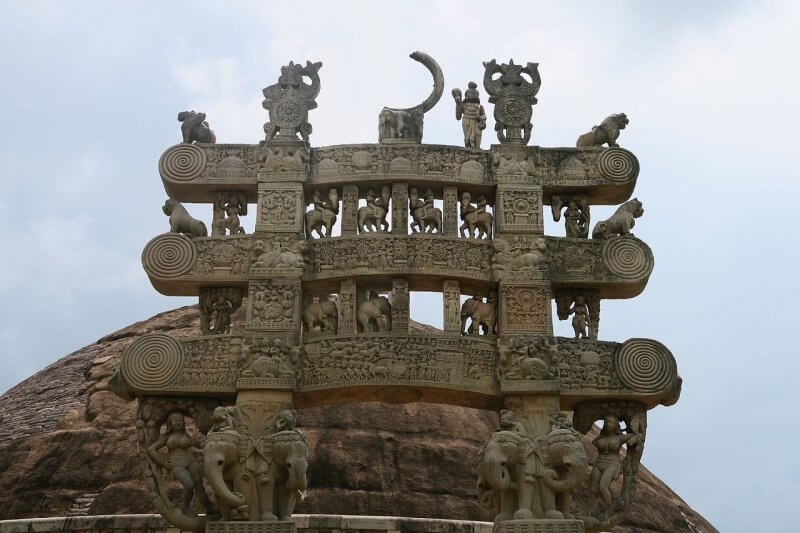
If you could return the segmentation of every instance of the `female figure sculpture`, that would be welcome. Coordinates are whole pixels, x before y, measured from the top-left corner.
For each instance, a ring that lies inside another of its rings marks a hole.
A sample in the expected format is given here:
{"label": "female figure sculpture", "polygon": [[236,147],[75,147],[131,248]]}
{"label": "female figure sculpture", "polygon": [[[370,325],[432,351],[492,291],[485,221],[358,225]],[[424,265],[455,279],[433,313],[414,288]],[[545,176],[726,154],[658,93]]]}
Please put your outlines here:
{"label": "female figure sculpture", "polygon": [[604,502],[606,516],[612,512],[612,496],[610,490],[610,486],[613,480],[617,479],[622,472],[622,461],[620,457],[620,451],[623,445],[633,446],[640,443],[639,437],[634,433],[623,433],[619,424],[619,418],[615,415],[609,414],[605,417],[603,427],[599,435],[592,441],[598,452],[598,457],[594,463],[590,478],[590,489],[592,493],[589,498],[587,507],[590,514],[596,506],[598,495]]}
{"label": "female figure sculpture", "polygon": [[589,318],[589,313],[588,308],[582,296],[577,296],[574,303],[569,310],[569,314],[574,314],[572,324],[575,334],[575,338],[589,338],[588,330]]}
{"label": "female figure sculpture", "polygon": [[[184,489],[181,500],[182,510],[189,515],[193,514],[189,505],[195,493],[203,506],[210,512],[213,507],[203,485],[203,475],[202,468],[192,453],[195,443],[186,430],[184,415],[179,412],[172,412],[167,416],[165,433],[158,440],[148,447],[148,454],[154,461],[169,471],[176,480],[180,482]],[[168,450],[168,457],[166,460],[158,450],[166,446]]]}

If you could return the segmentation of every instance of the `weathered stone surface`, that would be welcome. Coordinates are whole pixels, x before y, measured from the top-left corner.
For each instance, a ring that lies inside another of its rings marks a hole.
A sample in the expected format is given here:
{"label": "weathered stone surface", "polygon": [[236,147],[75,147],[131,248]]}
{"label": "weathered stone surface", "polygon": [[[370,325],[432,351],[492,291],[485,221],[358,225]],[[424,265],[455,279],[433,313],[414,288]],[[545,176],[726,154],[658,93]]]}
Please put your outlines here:
{"label": "weathered stone surface", "polygon": [[[135,403],[126,403],[107,391],[107,382],[125,347],[145,333],[166,332],[178,338],[196,335],[200,317],[197,307],[183,307],[126,327],[62,359],[6,392],[0,400],[0,519],[67,515],[76,500],[96,492],[89,514],[153,513],[142,478],[133,424]],[[300,513],[339,513],[491,520],[478,505],[474,474],[478,450],[498,424],[495,413],[443,405],[415,404],[400,405],[362,404],[318,407],[302,410],[297,422],[310,441],[309,488],[305,502],[295,510]],[[641,468],[634,507],[624,526],[613,531],[714,531],[713,527],[652,474]],[[243,309],[233,315],[232,331],[242,331]],[[412,323],[412,331],[428,335],[436,332],[433,327]],[[587,444],[590,460],[595,449]],[[180,493],[177,483],[170,489]]]}

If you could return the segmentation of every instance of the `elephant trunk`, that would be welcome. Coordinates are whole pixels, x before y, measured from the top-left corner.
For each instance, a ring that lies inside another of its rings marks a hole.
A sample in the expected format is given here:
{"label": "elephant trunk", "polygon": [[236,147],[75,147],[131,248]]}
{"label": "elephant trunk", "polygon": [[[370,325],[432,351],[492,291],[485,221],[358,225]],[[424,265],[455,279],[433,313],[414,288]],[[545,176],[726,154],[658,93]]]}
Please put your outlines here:
{"label": "elephant trunk", "polygon": [[239,507],[245,505],[246,501],[243,495],[239,493],[232,492],[225,482],[223,475],[223,470],[225,466],[225,460],[223,456],[214,453],[207,449],[204,461],[204,473],[215,493],[221,502],[234,507]]}
{"label": "elephant trunk", "polygon": [[285,485],[285,489],[287,492],[300,491],[305,491],[307,487],[307,480],[306,476],[307,468],[307,460],[303,458],[287,460],[286,464],[287,472],[287,480]]}
{"label": "elephant trunk", "polygon": [[494,489],[501,492],[507,491],[513,488],[513,481],[510,473],[505,461],[505,458],[491,454],[488,450],[484,460],[485,476],[486,482]]}
{"label": "elephant trunk", "polygon": [[577,487],[586,477],[586,471],[579,465],[568,465],[567,473],[564,478],[559,478],[557,472],[551,469],[545,470],[543,478],[544,483],[552,490],[556,492],[562,493],[570,491]]}

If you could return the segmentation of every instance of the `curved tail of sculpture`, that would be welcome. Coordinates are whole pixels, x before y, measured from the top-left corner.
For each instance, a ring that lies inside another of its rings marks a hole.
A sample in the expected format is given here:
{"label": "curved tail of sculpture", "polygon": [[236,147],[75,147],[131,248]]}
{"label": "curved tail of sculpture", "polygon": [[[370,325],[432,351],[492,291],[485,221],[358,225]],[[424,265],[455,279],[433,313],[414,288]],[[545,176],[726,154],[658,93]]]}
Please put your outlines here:
{"label": "curved tail of sculpture", "polygon": [[426,100],[425,100],[417,107],[421,109],[423,113],[428,111],[433,108],[442,96],[444,88],[444,77],[440,66],[432,57],[425,53],[420,51],[414,51],[409,57],[423,64],[432,74],[434,82],[433,90]]}

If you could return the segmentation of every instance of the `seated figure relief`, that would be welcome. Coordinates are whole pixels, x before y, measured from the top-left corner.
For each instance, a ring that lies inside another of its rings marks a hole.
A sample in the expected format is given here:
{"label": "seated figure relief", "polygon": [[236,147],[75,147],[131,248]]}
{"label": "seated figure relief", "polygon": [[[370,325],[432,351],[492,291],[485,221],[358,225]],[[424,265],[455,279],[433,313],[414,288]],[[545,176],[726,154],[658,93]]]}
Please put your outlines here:
{"label": "seated figure relief", "polygon": [[442,229],[442,210],[434,206],[434,197],[433,192],[430,188],[426,189],[424,199],[421,199],[418,194],[417,188],[413,187],[409,189],[409,204],[412,221],[410,226],[413,233],[441,233]]}
{"label": "seated figure relief", "polygon": [[487,238],[491,238],[492,234],[493,214],[486,212],[487,201],[485,195],[480,195],[476,205],[471,204],[471,196],[469,192],[465,191],[461,197],[461,215],[463,222],[459,229],[460,235],[466,238],[475,238],[480,239]]}

